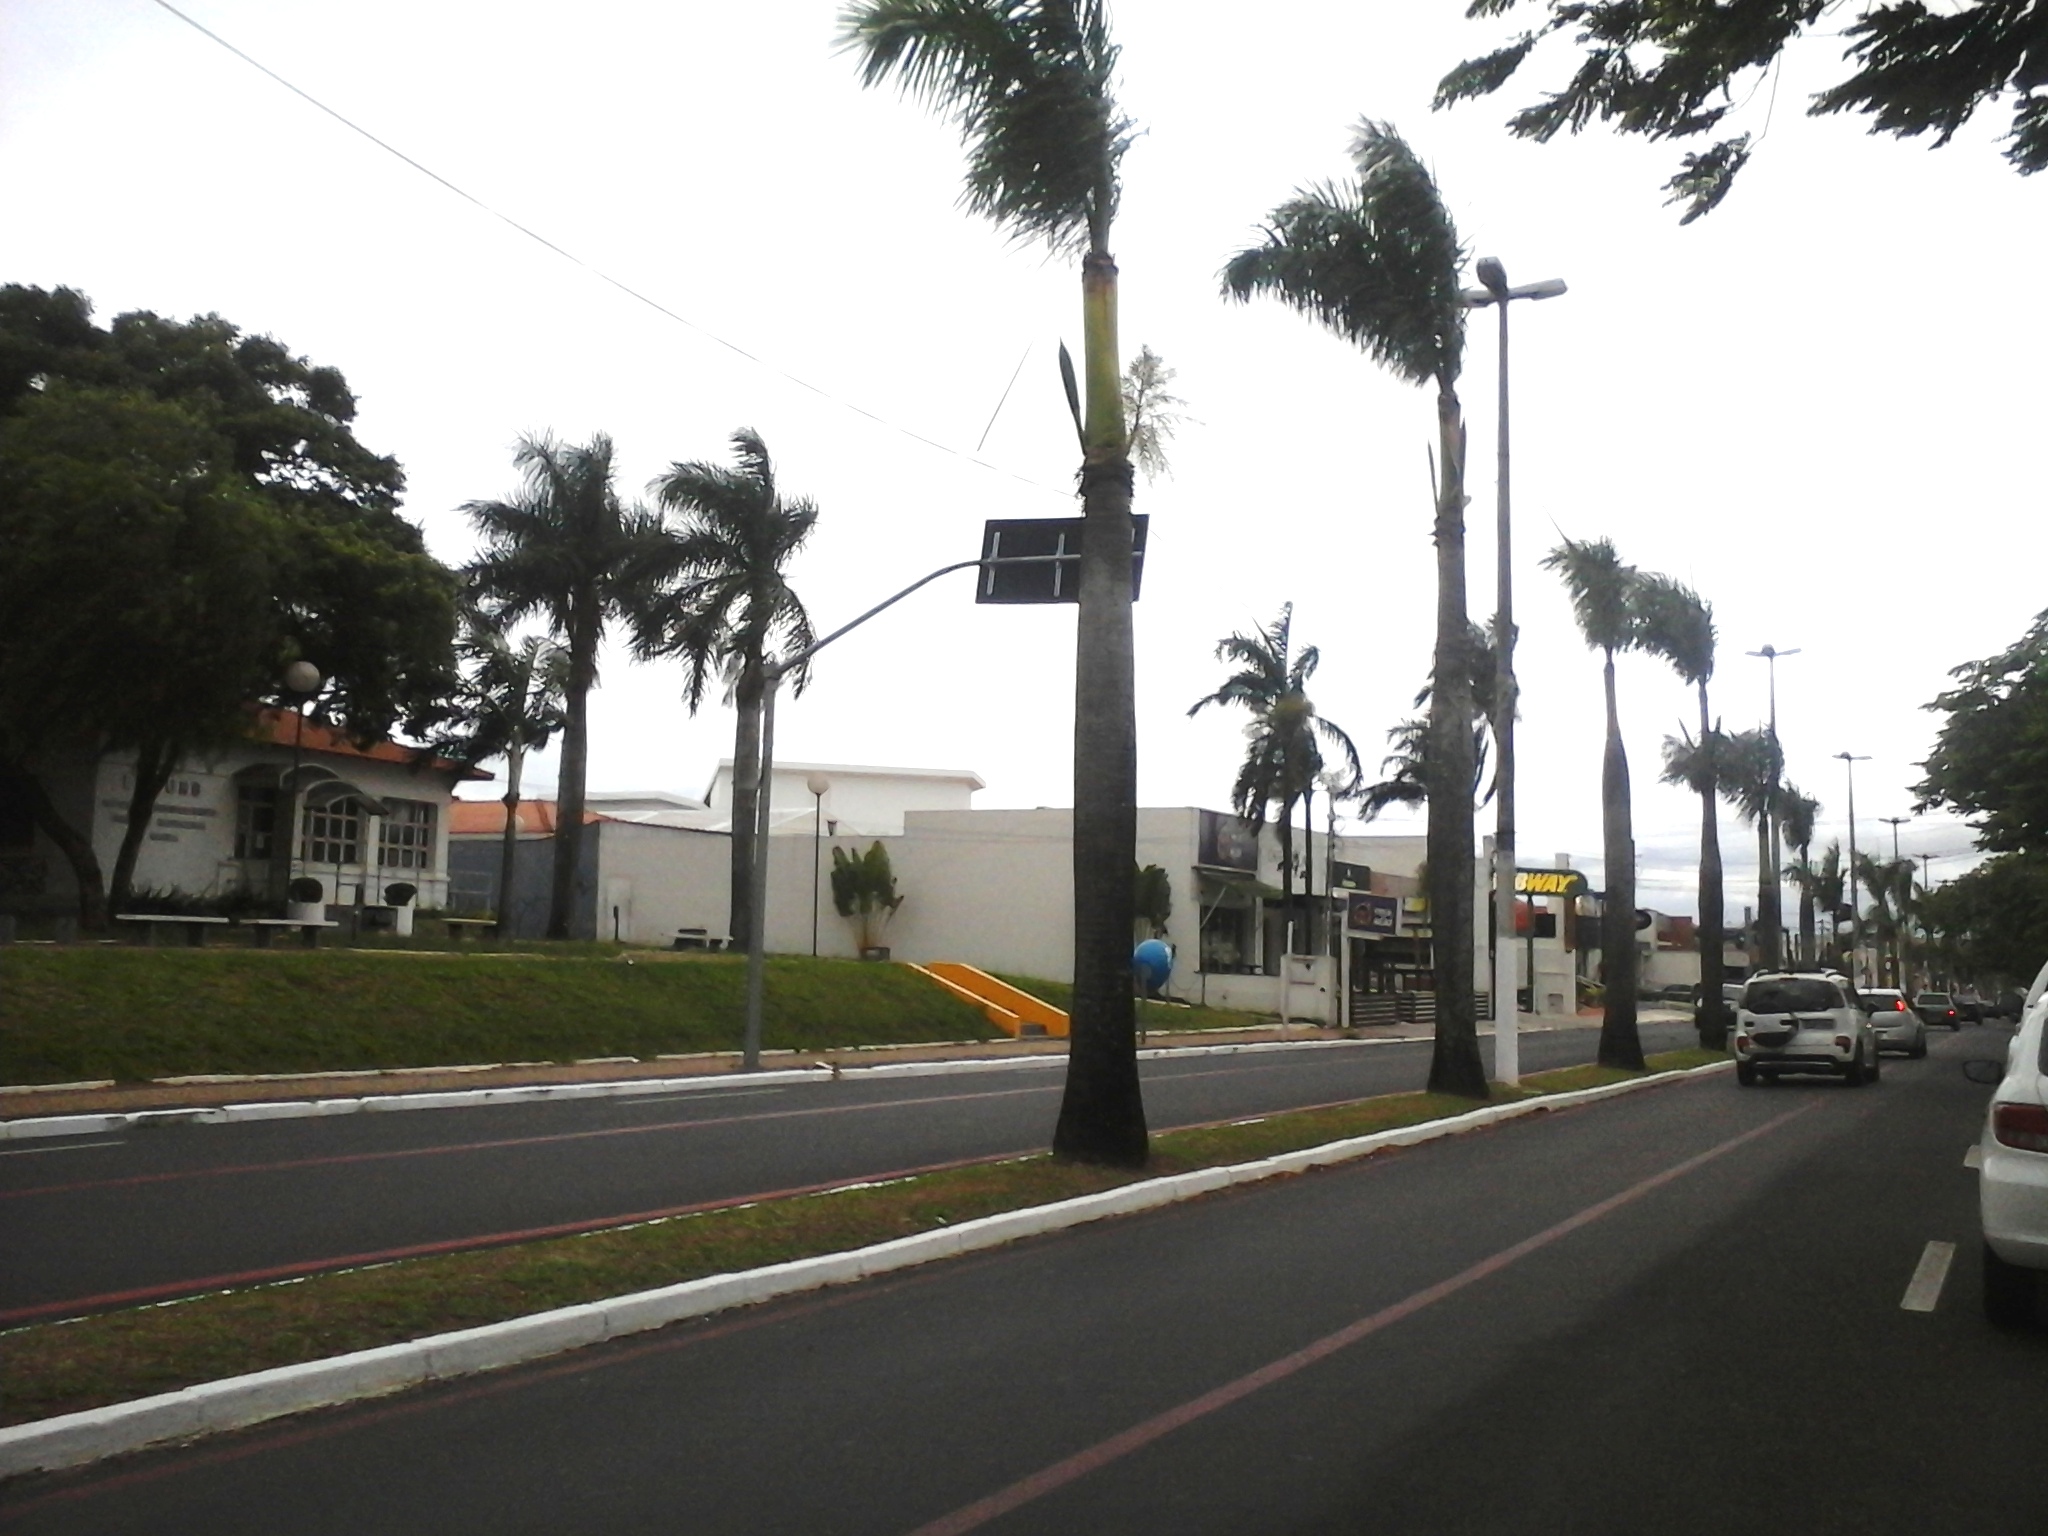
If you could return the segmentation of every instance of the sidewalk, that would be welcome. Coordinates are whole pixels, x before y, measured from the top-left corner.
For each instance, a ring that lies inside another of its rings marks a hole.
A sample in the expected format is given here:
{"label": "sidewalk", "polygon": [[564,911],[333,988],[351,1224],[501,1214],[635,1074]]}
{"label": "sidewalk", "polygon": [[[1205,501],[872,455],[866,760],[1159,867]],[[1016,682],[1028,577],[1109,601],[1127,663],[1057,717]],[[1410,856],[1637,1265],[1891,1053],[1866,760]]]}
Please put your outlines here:
{"label": "sidewalk", "polygon": [[[625,1082],[648,1078],[725,1077],[740,1071],[738,1052],[720,1052],[647,1058],[601,1058],[570,1062],[531,1062],[250,1076],[177,1077],[141,1083],[100,1082],[0,1088],[0,1120],[173,1108],[212,1108],[234,1103],[269,1103],[341,1096],[356,1098],[537,1085]],[[1065,1055],[1064,1041],[1026,1039],[763,1052],[763,1066],[779,1070],[835,1068],[849,1072],[899,1063],[1014,1059]],[[1141,1049],[1157,1052],[1305,1041],[1401,1042],[1432,1039],[1430,1025],[1390,1024],[1342,1030],[1296,1023],[1283,1032],[1275,1025],[1255,1029],[1152,1032],[1140,1040]],[[1599,1027],[1599,1014],[1522,1016],[1523,1032]],[[1645,1022],[1667,1015],[1667,1010],[1643,1010]],[[1480,1037],[1491,1039],[1492,1025],[1481,1022]]]}

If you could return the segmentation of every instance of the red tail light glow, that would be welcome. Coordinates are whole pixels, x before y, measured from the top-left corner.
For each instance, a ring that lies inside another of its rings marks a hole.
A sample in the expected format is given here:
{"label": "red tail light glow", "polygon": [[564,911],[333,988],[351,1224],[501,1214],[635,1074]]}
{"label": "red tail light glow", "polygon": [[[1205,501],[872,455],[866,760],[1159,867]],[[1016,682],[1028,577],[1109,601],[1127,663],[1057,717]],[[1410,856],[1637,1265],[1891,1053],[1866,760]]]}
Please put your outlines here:
{"label": "red tail light glow", "polygon": [[2048,1152],[2048,1108],[2033,1104],[2000,1103],[1993,1105],[1992,1124],[1995,1139],[2002,1144],[2027,1151]]}
{"label": "red tail light glow", "polygon": [[1895,1011],[1908,1011],[1908,1006],[1903,999],[1899,999],[1895,1001]]}

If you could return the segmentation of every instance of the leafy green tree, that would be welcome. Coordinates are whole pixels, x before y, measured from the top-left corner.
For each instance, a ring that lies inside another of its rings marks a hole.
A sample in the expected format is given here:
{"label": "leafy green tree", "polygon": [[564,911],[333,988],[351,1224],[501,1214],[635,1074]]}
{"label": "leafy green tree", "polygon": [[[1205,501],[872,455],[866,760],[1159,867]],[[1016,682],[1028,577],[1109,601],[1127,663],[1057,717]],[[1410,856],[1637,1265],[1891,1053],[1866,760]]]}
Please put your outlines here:
{"label": "leafy green tree", "polygon": [[1644,644],[1640,573],[1619,558],[1610,540],[1565,541],[1544,558],[1543,566],[1558,573],[1567,588],[1581,633],[1589,647],[1602,653],[1606,727],[1602,774],[1604,890],[1601,940],[1605,988],[1604,1016],[1597,1058],[1601,1065],[1639,1070],[1644,1063],[1637,1026],[1636,879],[1629,772],[1619,721],[1614,662],[1617,653]]}
{"label": "leafy green tree", "polygon": [[1997,655],[1952,669],[1957,685],[1939,695],[1927,708],[1946,717],[1925,767],[1927,776],[1915,787],[1917,812],[1945,805],[1964,815],[1976,829],[1980,846],[1994,853],[2048,854],[2048,612],[2043,612],[2016,643]]}
{"label": "leafy green tree", "polygon": [[[1695,140],[1721,130],[1728,115],[1774,74],[1784,53],[1806,39],[1843,37],[1849,74],[1811,99],[1810,114],[1853,113],[1869,117],[1872,131],[1906,137],[1930,134],[1943,145],[1983,106],[2008,95],[2013,101],[2006,156],[2023,175],[2048,167],[2048,51],[2042,43],[2048,12],[2040,0],[1964,0],[1936,10],[1920,0],[1859,0],[1850,19],[1819,0],[1744,0],[1720,5],[1688,0],[1535,0],[1538,19],[1505,46],[1455,67],[1438,86],[1437,106],[1491,94],[1506,85],[1549,37],[1568,31],[1581,59],[1567,83],[1508,119],[1511,133],[1541,142],[1599,121],[1653,140]],[[1753,151],[1750,133],[1719,137],[1706,150],[1687,154],[1666,188],[1691,222],[1718,205]],[[1492,18],[1515,10],[1518,0],[1471,0],[1467,16]]]}
{"label": "leafy green tree", "polygon": [[464,634],[458,651],[466,667],[451,707],[451,720],[435,740],[435,749],[456,761],[473,764],[500,757],[506,759],[505,824],[501,844],[497,910],[501,924],[509,924],[515,883],[518,841],[518,809],[522,800],[523,773],[526,755],[543,749],[565,723],[564,701],[569,673],[569,654],[563,646],[536,634],[514,639],[499,622],[472,605],[464,615]]}
{"label": "leafy green tree", "polygon": [[957,123],[968,154],[963,205],[1023,238],[1081,258],[1084,339],[1081,491],[1084,521],[1077,641],[1074,845],[1075,971],[1066,1090],[1054,1136],[1055,1154],[1083,1161],[1139,1166],[1147,1157],[1147,1136],[1136,1059],[1136,1012],[1127,968],[1136,841],[1136,745],[1130,579],[1134,479],[1117,341],[1118,270],[1109,245],[1120,193],[1120,163],[1135,131],[1113,94],[1117,60],[1105,0],[853,0],[842,13],[842,45],[858,54],[864,85],[889,81]]}
{"label": "leafy green tree", "polygon": [[1145,937],[1164,939],[1173,909],[1172,884],[1168,871],[1158,865],[1146,865],[1136,871],[1134,888],[1136,925],[1143,929]]}
{"label": "leafy green tree", "polygon": [[1429,1083],[1431,1090],[1484,1099],[1490,1091],[1478,1046],[1472,974],[1474,819],[1470,785],[1474,776],[1464,532],[1466,435],[1458,393],[1466,315],[1458,273],[1465,253],[1439,191],[1422,162],[1390,126],[1369,121],[1360,123],[1352,141],[1354,179],[1305,187],[1269,214],[1261,241],[1231,257],[1222,274],[1225,293],[1239,301],[1267,294],[1325,325],[1409,384],[1436,389],[1438,448],[1434,530],[1438,583],[1429,749],[1422,765],[1430,776],[1428,835],[1429,897],[1437,965],[1438,1022]]}
{"label": "leafy green tree", "polygon": [[1923,894],[1922,922],[1938,937],[1937,956],[1954,976],[1974,976],[1982,983],[1998,977],[2023,986],[2037,972],[2048,949],[2048,858],[2032,852],[2002,853]]}
{"label": "leafy green tree", "polygon": [[1249,714],[1246,754],[1232,789],[1232,808],[1256,829],[1265,826],[1269,806],[1278,804],[1284,912],[1294,913],[1293,808],[1311,792],[1325,762],[1318,741],[1336,749],[1354,785],[1363,777],[1355,744],[1343,729],[1320,714],[1305,690],[1320,661],[1319,647],[1293,648],[1291,633],[1292,604],[1288,602],[1274,622],[1249,635],[1234,633],[1217,643],[1215,658],[1235,667],[1224,683],[1189,707],[1191,717],[1210,705],[1243,707]]}
{"label": "leafy green tree", "polygon": [[1642,618],[1642,647],[1666,661],[1696,691],[1699,737],[1666,738],[1663,781],[1691,788],[1702,800],[1697,882],[1697,934],[1700,965],[1700,1028],[1703,1044],[1712,1049],[1724,1049],[1728,1020],[1723,1002],[1725,927],[1724,872],[1718,837],[1718,731],[1710,713],[1708,686],[1715,670],[1717,638],[1711,606],[1691,588],[1665,575],[1643,575],[1635,600]]}
{"label": "leafy green tree", "polygon": [[[685,703],[694,715],[713,673],[724,678],[738,715],[732,771],[730,930],[736,943],[746,945],[751,929],[765,681],[771,647],[793,655],[815,640],[807,610],[787,582],[785,567],[808,540],[817,522],[818,508],[809,498],[785,499],[779,491],[770,455],[758,433],[743,428],[732,435],[736,466],[699,461],[674,463],[651,487],[662,508],[677,515],[673,560],[681,580],[646,603],[635,616],[636,648],[642,657],[673,656],[686,663]],[[807,665],[791,674],[798,693],[810,676]]]}
{"label": "leafy green tree", "polygon": [[482,539],[482,548],[466,569],[467,578],[491,621],[507,627],[537,616],[550,636],[562,638],[568,657],[547,938],[568,939],[583,830],[588,754],[588,695],[598,679],[598,652],[607,624],[642,609],[673,575],[672,545],[659,515],[621,502],[615,489],[614,442],[601,432],[586,445],[564,445],[545,433],[521,438],[513,460],[523,476],[522,488],[503,500],[472,500],[461,507]]}
{"label": "leafy green tree", "polygon": [[9,556],[0,569],[0,791],[23,806],[72,865],[85,929],[102,927],[109,907],[107,881],[92,853],[89,828],[70,825],[49,793],[48,776],[58,766],[121,751],[136,757],[126,836],[112,872],[113,904],[124,902],[158,794],[181,757],[247,734],[249,704],[281,695],[281,671],[293,658],[312,657],[329,680],[319,703],[323,717],[363,739],[431,723],[452,680],[453,579],[396,509],[404,480],[395,462],[363,449],[350,430],[356,404],[338,370],[314,367],[268,337],[247,337],[216,315],[179,322],[135,311],[100,329],[83,294],[10,285],[0,288],[0,539]]}

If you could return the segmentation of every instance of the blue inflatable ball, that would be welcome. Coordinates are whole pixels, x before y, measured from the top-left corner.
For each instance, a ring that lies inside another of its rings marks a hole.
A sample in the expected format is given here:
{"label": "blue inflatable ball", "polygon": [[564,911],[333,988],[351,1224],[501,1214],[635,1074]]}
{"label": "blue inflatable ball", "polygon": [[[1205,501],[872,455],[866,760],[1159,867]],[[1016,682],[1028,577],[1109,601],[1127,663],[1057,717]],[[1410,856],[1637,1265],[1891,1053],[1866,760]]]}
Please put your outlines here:
{"label": "blue inflatable ball", "polygon": [[1132,964],[1134,972],[1147,992],[1156,992],[1165,985],[1171,974],[1173,959],[1172,951],[1166,943],[1156,938],[1138,943],[1133,953]]}

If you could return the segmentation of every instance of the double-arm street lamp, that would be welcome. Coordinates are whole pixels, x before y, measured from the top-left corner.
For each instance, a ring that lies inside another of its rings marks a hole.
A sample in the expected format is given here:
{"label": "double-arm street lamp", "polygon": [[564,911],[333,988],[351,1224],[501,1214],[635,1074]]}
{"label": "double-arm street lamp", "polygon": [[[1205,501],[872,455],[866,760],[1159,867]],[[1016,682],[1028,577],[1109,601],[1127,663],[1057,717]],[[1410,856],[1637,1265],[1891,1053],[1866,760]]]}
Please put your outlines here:
{"label": "double-arm street lamp", "polygon": [[[1516,844],[1513,729],[1517,704],[1513,658],[1515,631],[1512,614],[1508,314],[1512,301],[1552,298],[1568,291],[1564,280],[1553,279],[1510,287],[1502,262],[1487,256],[1475,264],[1481,288],[1464,290],[1462,297],[1468,308],[1498,308],[1496,695],[1493,727],[1496,749],[1495,778],[1496,830],[1493,878],[1494,936],[1491,989],[1495,1027],[1495,1077],[1504,1083],[1515,1084],[1519,1078],[1517,1000],[1514,947]],[[1535,977],[1530,977],[1532,1010],[1535,1000]]]}

